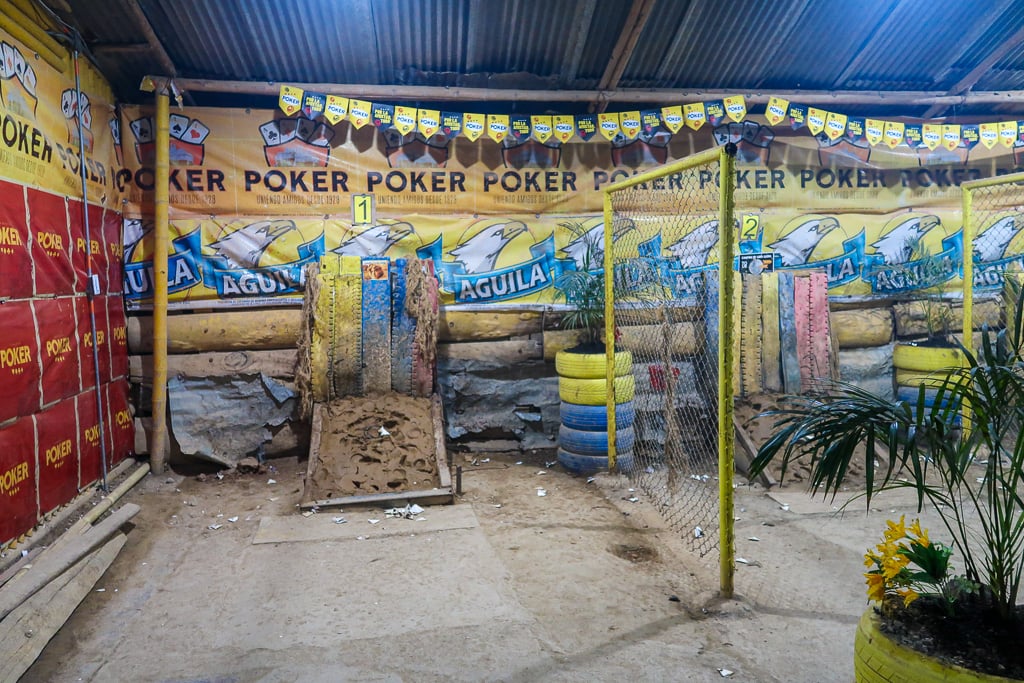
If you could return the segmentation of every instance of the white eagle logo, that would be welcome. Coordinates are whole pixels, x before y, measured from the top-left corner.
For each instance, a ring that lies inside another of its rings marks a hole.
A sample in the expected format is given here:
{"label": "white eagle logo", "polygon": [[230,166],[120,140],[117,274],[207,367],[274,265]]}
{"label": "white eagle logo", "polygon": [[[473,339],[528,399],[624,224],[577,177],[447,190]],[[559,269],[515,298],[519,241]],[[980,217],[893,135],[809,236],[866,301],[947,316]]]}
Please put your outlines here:
{"label": "white eagle logo", "polygon": [[513,238],[527,230],[526,226],[520,221],[510,221],[489,226],[461,243],[449,252],[456,262],[461,264],[467,273],[473,274],[494,271],[497,260],[502,251]]}
{"label": "white eagle logo", "polygon": [[807,220],[775,242],[768,245],[779,257],[782,266],[795,266],[806,264],[811,254],[825,235],[840,226],[839,221],[831,216],[818,219]]}
{"label": "white eagle logo", "polygon": [[268,221],[261,221],[244,226],[222,237],[209,245],[214,251],[214,257],[223,258],[237,268],[257,268],[263,256],[272,243],[297,229],[294,221],[286,219]]}
{"label": "white eagle logo", "polygon": [[1021,229],[1016,226],[1016,216],[1007,216],[994,223],[981,233],[975,237],[973,244],[973,251],[981,262],[994,262],[1003,258],[1009,244]]}
{"label": "white eagle logo", "polygon": [[929,230],[941,224],[939,218],[933,215],[911,218],[902,222],[871,245],[882,258],[885,265],[890,266],[905,263],[911,259],[918,248],[921,239]]}
{"label": "white eagle logo", "polygon": [[[572,259],[575,264],[577,270],[599,269],[603,264],[605,249],[604,224],[600,223],[585,231],[575,233],[575,238],[562,248],[562,252]],[[612,239],[614,243],[625,233],[635,229],[634,223],[628,219],[613,226]]]}
{"label": "white eagle logo", "polygon": [[400,223],[375,225],[341,243],[338,247],[332,250],[333,253],[350,256],[368,257],[384,255],[394,244],[414,233],[412,225],[407,222],[398,222]]}
{"label": "white eagle logo", "polygon": [[706,265],[711,252],[719,243],[719,223],[716,219],[704,222],[666,248],[665,251],[676,260],[680,268],[695,268]]}

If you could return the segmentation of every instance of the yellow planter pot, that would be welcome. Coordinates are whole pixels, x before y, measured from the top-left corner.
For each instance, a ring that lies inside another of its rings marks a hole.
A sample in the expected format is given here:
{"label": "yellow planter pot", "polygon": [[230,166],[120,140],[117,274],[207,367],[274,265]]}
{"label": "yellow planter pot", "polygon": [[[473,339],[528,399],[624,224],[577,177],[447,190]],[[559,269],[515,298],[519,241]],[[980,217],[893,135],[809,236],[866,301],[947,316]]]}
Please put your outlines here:
{"label": "yellow planter pot", "polygon": [[977,673],[951,664],[947,664],[898,644],[879,630],[879,617],[872,608],[861,617],[855,637],[854,656],[855,683],[1007,683],[1015,679]]}
{"label": "yellow planter pot", "polygon": [[[559,394],[561,400],[571,403],[586,405],[602,405],[606,403],[607,389],[606,379],[584,379],[565,377],[559,377]],[[623,403],[633,399],[635,391],[635,382],[632,374],[615,378],[614,383],[615,403]]]}
{"label": "yellow planter pot", "polygon": [[[558,376],[583,379],[604,379],[606,375],[606,369],[607,359],[604,353],[583,354],[564,351],[557,352],[555,360]],[[620,351],[615,353],[614,364],[615,376],[624,376],[630,374],[632,367],[632,354],[627,351]]]}

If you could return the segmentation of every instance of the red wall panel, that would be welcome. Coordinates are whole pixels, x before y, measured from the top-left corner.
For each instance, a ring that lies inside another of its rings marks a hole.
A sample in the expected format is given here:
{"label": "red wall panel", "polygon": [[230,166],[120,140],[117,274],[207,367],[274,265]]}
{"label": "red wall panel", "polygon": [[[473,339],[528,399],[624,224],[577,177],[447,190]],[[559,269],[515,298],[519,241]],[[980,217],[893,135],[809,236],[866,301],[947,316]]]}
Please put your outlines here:
{"label": "red wall panel", "polygon": [[30,251],[35,270],[35,294],[40,295],[54,294],[59,295],[70,295],[74,293],[75,275],[71,260],[71,252],[72,244],[68,225],[65,198],[53,194],[29,188],[27,192],[29,212],[29,225],[32,235]]}
{"label": "red wall panel", "polygon": [[117,464],[134,451],[134,421],[129,410],[128,396],[129,388],[127,380],[118,380],[106,386],[106,395],[109,419],[104,427],[109,435],[109,459],[111,467]]}
{"label": "red wall panel", "polygon": [[29,244],[24,195],[22,186],[4,181],[0,181],[0,298],[25,298],[31,296],[33,290],[31,257],[29,251]]}
{"label": "red wall panel", "polygon": [[45,514],[72,499],[78,492],[79,473],[76,400],[72,398],[60,402],[35,416],[39,475],[39,491],[40,513]]}
{"label": "red wall panel", "polygon": [[120,294],[123,289],[123,254],[124,250],[122,236],[122,219],[121,214],[107,208],[103,214],[101,235],[102,245],[107,261],[107,292],[111,294]]}
{"label": "red wall panel", "polygon": [[79,489],[101,478],[101,445],[97,397],[95,391],[88,391],[81,394],[76,398],[77,408],[77,442],[80,458]]}
{"label": "red wall panel", "polygon": [[27,417],[19,419],[6,428],[0,429],[0,508],[3,512],[0,516],[0,542],[5,542],[20,535],[34,526],[38,517],[36,493],[34,424],[32,418]]}
{"label": "red wall panel", "polygon": [[[86,246],[84,219],[81,202],[76,200],[68,200],[69,225],[73,244],[72,260],[76,275],[76,292],[86,292],[87,260],[88,252]],[[103,213],[102,207],[94,205],[89,205],[89,222],[91,242],[92,262],[92,272],[98,276],[100,283],[100,292],[106,292],[108,288],[107,259],[102,245]]]}
{"label": "red wall panel", "polygon": [[126,317],[122,297],[112,295],[107,298],[107,309],[109,332],[109,340],[108,344],[111,356],[111,374],[112,378],[127,376],[129,370],[127,338],[126,333]]}
{"label": "red wall panel", "polygon": [[75,300],[72,296],[53,299],[37,299],[32,302],[39,331],[42,365],[42,404],[47,405],[55,401],[73,396],[79,392],[81,377],[78,338],[76,333]]}
{"label": "red wall panel", "polygon": [[34,320],[30,300],[6,302],[0,305],[0,387],[0,423],[13,417],[30,415],[40,408],[40,393],[39,382],[40,376],[39,357]]}
{"label": "red wall panel", "polygon": [[[86,390],[96,386],[95,375],[95,366],[93,354],[93,337],[91,328],[90,303],[86,297],[76,297],[76,313],[78,324],[77,331],[80,353],[82,388]],[[97,349],[101,384],[110,380],[110,352],[109,335],[105,297],[98,297],[92,302],[95,315]]]}

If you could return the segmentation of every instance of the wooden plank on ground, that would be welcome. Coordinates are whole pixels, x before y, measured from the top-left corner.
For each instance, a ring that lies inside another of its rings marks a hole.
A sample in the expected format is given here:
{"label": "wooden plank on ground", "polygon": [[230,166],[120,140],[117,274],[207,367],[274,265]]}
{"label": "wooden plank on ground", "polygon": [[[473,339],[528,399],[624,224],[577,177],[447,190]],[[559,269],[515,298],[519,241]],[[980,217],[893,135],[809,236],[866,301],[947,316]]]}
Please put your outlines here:
{"label": "wooden plank on ground", "polygon": [[797,347],[797,335],[795,322],[794,277],[792,273],[781,272],[779,276],[780,341],[780,352],[783,383],[783,390],[787,393],[800,393],[800,368]]}
{"label": "wooden plank on ground", "polygon": [[[294,379],[297,350],[293,348],[273,350],[243,350],[224,352],[208,352],[189,354],[171,354],[167,356],[168,376],[182,375],[190,377],[225,377],[243,374],[255,374],[260,373],[276,379]],[[129,379],[134,382],[151,383],[153,374],[153,355],[130,355],[129,360]]]}
{"label": "wooden plank on ground", "polygon": [[435,393],[431,398],[431,412],[435,441],[435,455],[437,468],[439,475],[439,482],[442,488],[451,490],[451,473],[446,450],[443,404],[439,395]]}
{"label": "wooden plank on ground", "polygon": [[[758,448],[734,415],[733,423],[736,442],[741,448],[734,453],[736,465],[745,475],[749,477],[749,471],[753,460],[756,456]],[[758,477],[757,482],[768,488],[775,486],[777,482],[765,470]]]}
{"label": "wooden plank on ground", "polygon": [[49,641],[63,625],[115,559],[126,542],[125,534],[117,534],[98,549],[80,560],[25,601],[0,622],[0,650],[4,655],[0,660],[0,681],[17,681],[33,663]]}
{"label": "wooden plank on ground", "polygon": [[762,379],[765,390],[771,392],[782,391],[780,347],[779,302],[779,282],[777,273],[762,273],[762,309],[761,313],[762,325]]}
{"label": "wooden plank on ground", "polygon": [[[269,309],[234,310],[211,313],[178,313],[167,316],[168,350],[170,354],[215,351],[294,349],[298,341],[301,324],[301,310],[297,308],[273,308]],[[130,316],[127,321],[127,335],[129,352],[136,354],[152,354],[152,315]]]}

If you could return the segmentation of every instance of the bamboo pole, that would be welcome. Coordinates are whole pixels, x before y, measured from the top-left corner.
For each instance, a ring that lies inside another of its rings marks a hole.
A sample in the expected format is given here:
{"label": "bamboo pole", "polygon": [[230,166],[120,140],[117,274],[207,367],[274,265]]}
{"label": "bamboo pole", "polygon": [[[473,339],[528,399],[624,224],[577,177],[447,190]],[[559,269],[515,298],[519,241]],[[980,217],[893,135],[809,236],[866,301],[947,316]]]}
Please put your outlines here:
{"label": "bamboo pole", "polygon": [[166,466],[167,434],[166,415],[167,393],[167,346],[168,264],[169,232],[168,219],[169,173],[169,97],[166,89],[158,89],[156,96],[156,173],[154,199],[155,218],[154,237],[154,253],[153,340],[152,349],[154,357],[152,400],[152,416],[153,422],[152,441],[149,448],[151,465],[154,474],[162,474]]}
{"label": "bamboo pole", "polygon": [[613,215],[612,196],[610,191],[606,191],[603,196],[604,244],[606,245],[603,255],[604,287],[604,302],[606,362],[605,375],[606,382],[607,446],[608,470],[613,473],[616,468],[616,429],[615,408],[617,398],[615,394],[615,331],[613,283],[614,279],[613,242]]}
{"label": "bamboo pole", "polygon": [[720,593],[723,598],[733,598],[735,565],[733,495],[734,463],[734,413],[732,383],[734,364],[732,337],[734,333],[733,306],[735,272],[733,266],[735,233],[733,192],[735,183],[734,166],[735,144],[729,143],[720,149],[720,174],[721,178],[719,216],[720,235],[719,279],[718,410],[719,463],[719,517]]}

